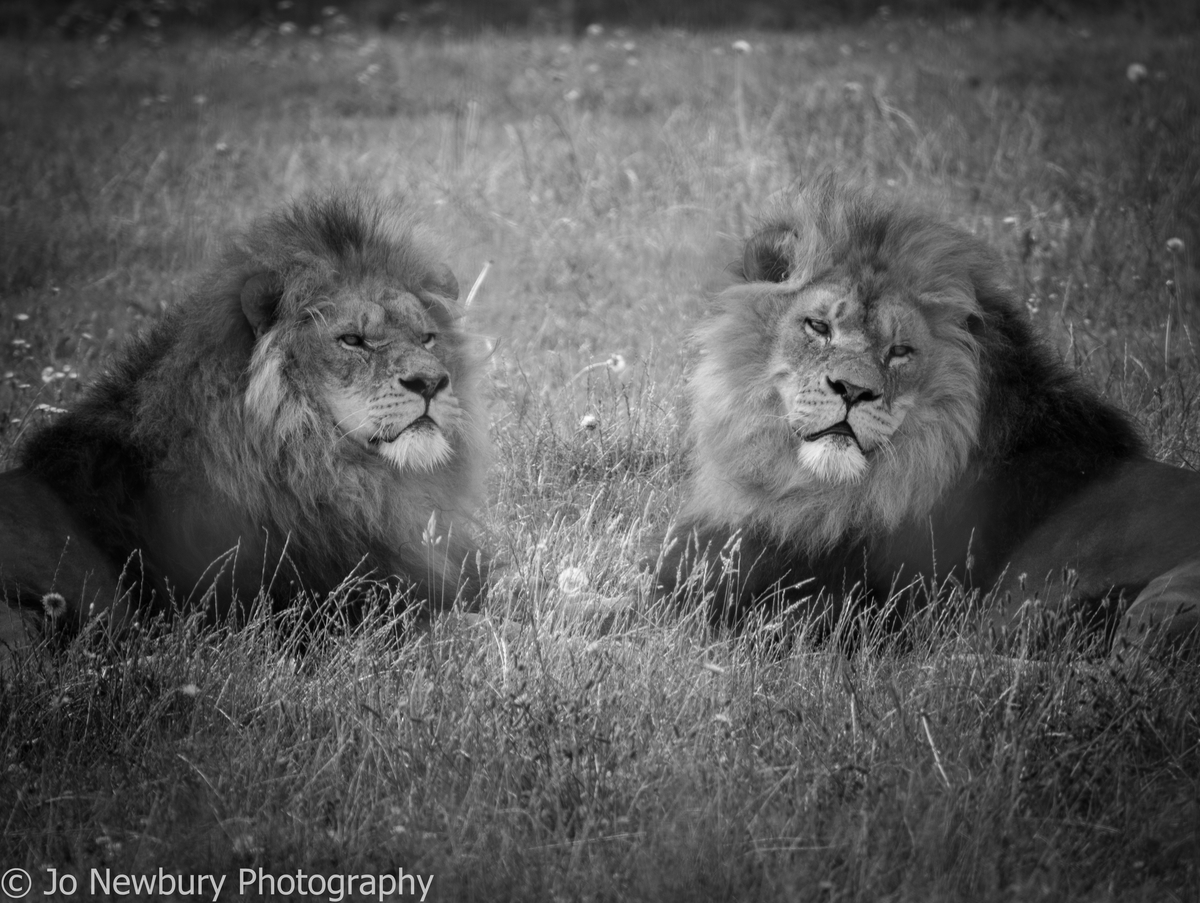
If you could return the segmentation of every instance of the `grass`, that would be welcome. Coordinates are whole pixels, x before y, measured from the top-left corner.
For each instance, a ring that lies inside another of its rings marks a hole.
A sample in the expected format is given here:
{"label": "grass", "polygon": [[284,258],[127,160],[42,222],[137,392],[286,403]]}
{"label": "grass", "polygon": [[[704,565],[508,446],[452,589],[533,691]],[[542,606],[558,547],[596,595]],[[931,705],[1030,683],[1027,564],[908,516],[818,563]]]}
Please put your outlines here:
{"label": "grass", "polygon": [[[430,900],[1193,900],[1200,896],[1200,677],[1194,664],[1125,668],[1064,649],[1032,662],[971,653],[935,624],[915,623],[910,644],[867,646],[849,656],[799,641],[785,654],[754,637],[711,637],[695,617],[645,607],[637,560],[671,518],[683,465],[679,402],[691,328],[754,219],[793,181],[830,167],[918,198],[997,246],[1033,317],[1068,358],[1137,416],[1157,454],[1178,465],[1200,464],[1195,249],[1200,241],[1200,62],[1194,33],[1121,19],[876,21],[864,27],[807,34],[610,33],[577,39],[514,35],[445,40],[354,32],[106,42],[8,41],[0,49],[0,111],[6,159],[0,187],[0,457],[94,376],[120,340],[172,302],[227,233],[300,192],[337,183],[408,196],[445,238],[464,286],[492,260],[471,325],[499,340],[489,380],[495,453],[484,526],[505,567],[483,623],[438,622],[430,636],[397,649],[381,622],[294,656],[269,623],[212,632],[185,618],[112,647],[96,636],[50,661],[29,661],[0,695],[0,866],[29,869],[36,892],[49,890],[49,867],[78,877],[87,898],[91,871],[228,875],[222,899],[236,899],[239,872],[434,875]],[[580,569],[590,595],[638,601],[637,614],[606,635],[586,624],[556,631],[565,569]]]}

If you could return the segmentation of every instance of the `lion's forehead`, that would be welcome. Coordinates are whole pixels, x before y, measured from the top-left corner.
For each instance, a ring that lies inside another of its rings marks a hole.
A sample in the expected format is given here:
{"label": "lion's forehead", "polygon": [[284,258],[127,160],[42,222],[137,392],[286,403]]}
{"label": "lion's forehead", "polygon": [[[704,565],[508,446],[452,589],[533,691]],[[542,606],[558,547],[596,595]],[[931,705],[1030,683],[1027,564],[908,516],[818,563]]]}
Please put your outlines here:
{"label": "lion's forehead", "polygon": [[383,287],[370,292],[362,291],[344,291],[335,296],[329,312],[341,323],[358,326],[364,334],[384,335],[393,333],[412,332],[424,333],[430,331],[436,324],[433,313],[412,294],[402,289]]}

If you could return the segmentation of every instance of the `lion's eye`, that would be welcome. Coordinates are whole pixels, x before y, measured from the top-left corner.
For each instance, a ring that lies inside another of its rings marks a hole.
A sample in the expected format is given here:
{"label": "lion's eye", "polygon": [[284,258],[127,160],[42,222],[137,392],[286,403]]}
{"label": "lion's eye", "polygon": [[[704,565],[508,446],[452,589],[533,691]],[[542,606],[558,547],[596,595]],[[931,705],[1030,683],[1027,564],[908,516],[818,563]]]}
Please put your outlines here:
{"label": "lion's eye", "polygon": [[346,347],[357,348],[365,346],[365,340],[361,335],[353,334],[342,334],[337,340]]}
{"label": "lion's eye", "polygon": [[828,322],[822,320],[810,318],[806,318],[804,322],[807,329],[815,335],[826,339],[830,333],[830,326]]}
{"label": "lion's eye", "polygon": [[912,356],[913,350],[910,346],[904,345],[894,345],[889,350],[888,355],[889,361],[901,360],[905,360]]}
{"label": "lion's eye", "polygon": [[421,343],[424,348],[429,349],[435,345],[437,337],[436,333],[426,333],[421,336]]}

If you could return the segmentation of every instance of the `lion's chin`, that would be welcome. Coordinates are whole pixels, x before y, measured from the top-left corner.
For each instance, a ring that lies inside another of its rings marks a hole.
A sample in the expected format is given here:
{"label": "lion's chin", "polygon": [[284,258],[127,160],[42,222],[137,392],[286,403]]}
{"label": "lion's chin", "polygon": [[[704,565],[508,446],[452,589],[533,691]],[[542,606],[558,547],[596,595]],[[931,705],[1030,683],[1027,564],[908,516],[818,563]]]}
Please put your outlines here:
{"label": "lion's chin", "polygon": [[799,464],[819,480],[830,483],[855,483],[862,478],[868,467],[868,460],[854,439],[840,434],[832,434],[815,440],[805,440],[801,442],[797,455]]}
{"label": "lion's chin", "polygon": [[441,430],[431,420],[408,427],[393,439],[374,443],[373,446],[380,455],[402,470],[416,470],[429,471],[437,469],[447,463],[453,455],[453,450]]}

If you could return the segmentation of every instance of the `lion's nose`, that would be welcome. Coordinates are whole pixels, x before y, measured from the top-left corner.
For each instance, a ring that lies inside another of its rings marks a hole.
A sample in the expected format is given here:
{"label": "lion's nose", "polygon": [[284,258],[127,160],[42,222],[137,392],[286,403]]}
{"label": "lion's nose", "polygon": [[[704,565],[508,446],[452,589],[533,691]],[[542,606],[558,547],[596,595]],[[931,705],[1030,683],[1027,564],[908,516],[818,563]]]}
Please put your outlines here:
{"label": "lion's nose", "polygon": [[827,381],[834,392],[843,398],[848,408],[861,401],[871,401],[878,397],[878,393],[870,388],[857,385],[846,380],[836,380],[827,377]]}
{"label": "lion's nose", "polygon": [[429,401],[449,385],[449,375],[444,373],[435,373],[433,374],[416,374],[409,377],[400,379],[400,384],[410,391],[420,395]]}

